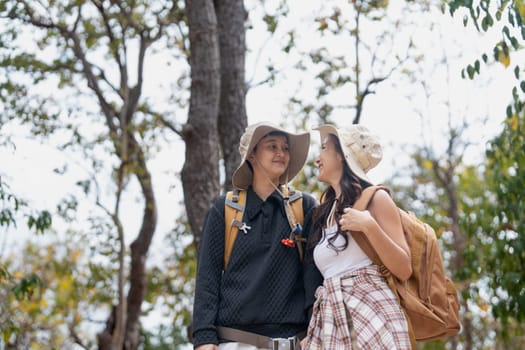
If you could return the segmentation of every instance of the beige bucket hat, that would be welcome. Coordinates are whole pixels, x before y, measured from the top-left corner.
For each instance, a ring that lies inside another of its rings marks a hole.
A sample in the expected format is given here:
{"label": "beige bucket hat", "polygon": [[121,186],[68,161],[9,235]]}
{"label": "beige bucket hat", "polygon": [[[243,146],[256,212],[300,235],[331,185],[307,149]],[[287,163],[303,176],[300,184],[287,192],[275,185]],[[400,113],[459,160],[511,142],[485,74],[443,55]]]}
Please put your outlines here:
{"label": "beige bucket hat", "polygon": [[349,127],[343,128],[337,128],[332,125],[323,125],[314,129],[320,132],[322,141],[328,134],[333,134],[339,139],[345,158],[346,162],[352,171],[360,178],[369,182],[371,182],[367,175],[368,171],[376,166],[382,160],[382,148],[378,138],[373,134],[364,125],[354,124]]}
{"label": "beige bucket hat", "polygon": [[279,179],[280,184],[284,184],[288,181],[292,180],[300,171],[304,165],[306,161],[308,153],[310,141],[310,132],[297,134],[291,133],[269,122],[261,122],[255,124],[249,125],[246,129],[240,140],[239,151],[242,159],[240,164],[233,174],[232,181],[234,187],[241,189],[247,189],[252,183],[253,175],[252,171],[247,163],[247,159],[259,141],[269,133],[274,131],[281,132],[288,135],[289,150],[290,156],[290,160],[288,168],[284,174]]}

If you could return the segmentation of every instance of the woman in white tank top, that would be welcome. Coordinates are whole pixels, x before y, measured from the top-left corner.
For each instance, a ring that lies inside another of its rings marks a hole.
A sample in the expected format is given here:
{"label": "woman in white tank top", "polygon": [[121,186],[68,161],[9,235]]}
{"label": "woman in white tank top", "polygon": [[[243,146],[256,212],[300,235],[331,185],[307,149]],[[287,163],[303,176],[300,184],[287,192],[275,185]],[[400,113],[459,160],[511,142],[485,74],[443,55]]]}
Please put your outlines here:
{"label": "woman in white tank top", "polygon": [[411,349],[414,344],[410,338],[406,318],[396,298],[379,269],[366,255],[352,237],[351,231],[364,233],[378,253],[381,260],[394,276],[402,280],[407,280],[411,273],[411,268],[409,248],[404,236],[397,208],[386,191],[377,191],[366,211],[360,211],[352,208],[364,188],[372,184],[365,173],[378,164],[382,157],[382,150],[377,138],[361,125],[338,129],[330,125],[318,127],[321,135],[322,149],[316,163],[319,169],[318,180],[329,185],[321,197],[321,205],[317,208],[314,218],[314,231],[308,246],[315,262],[324,278],[324,283],[317,291],[313,314],[306,337],[301,344],[303,349]]}

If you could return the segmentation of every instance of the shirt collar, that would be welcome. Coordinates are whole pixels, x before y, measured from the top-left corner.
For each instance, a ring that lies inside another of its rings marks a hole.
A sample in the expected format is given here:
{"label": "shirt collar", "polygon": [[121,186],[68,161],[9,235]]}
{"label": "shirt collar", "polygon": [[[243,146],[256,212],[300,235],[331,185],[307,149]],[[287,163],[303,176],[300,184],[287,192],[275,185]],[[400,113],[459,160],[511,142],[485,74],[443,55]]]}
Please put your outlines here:
{"label": "shirt collar", "polygon": [[264,202],[258,195],[257,195],[251,186],[250,186],[247,193],[247,197],[245,209],[245,214],[247,219],[250,220],[254,218],[262,209],[264,204],[267,202],[274,202],[279,203],[279,207],[280,207],[284,215],[285,215],[284,201],[276,189]]}

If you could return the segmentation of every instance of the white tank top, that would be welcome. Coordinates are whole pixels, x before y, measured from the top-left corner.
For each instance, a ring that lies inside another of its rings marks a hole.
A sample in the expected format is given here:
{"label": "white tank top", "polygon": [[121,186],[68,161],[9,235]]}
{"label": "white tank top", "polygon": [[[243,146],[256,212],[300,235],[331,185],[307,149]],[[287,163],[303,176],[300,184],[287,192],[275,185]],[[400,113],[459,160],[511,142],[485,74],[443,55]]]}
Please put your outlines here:
{"label": "white tank top", "polygon": [[[322,274],[324,278],[329,278],[340,274],[349,271],[372,264],[372,262],[355,241],[351,235],[348,235],[348,244],[345,250],[340,251],[336,251],[328,245],[328,238],[336,234],[338,228],[336,224],[323,229],[323,237],[314,249],[314,260],[316,265]],[[336,247],[342,247],[345,241],[343,237],[339,236],[332,244]]]}

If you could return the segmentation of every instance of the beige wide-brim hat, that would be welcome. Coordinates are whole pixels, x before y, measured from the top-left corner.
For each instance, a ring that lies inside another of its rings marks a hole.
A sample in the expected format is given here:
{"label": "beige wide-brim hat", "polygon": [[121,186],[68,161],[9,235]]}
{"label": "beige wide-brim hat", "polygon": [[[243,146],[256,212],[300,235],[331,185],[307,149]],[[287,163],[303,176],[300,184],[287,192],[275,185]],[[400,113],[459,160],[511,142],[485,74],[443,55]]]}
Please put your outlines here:
{"label": "beige wide-brim hat", "polygon": [[371,182],[367,175],[368,171],[375,167],[382,160],[382,148],[377,136],[371,133],[364,125],[354,124],[345,128],[337,128],[332,125],[323,125],[314,129],[320,132],[322,142],[330,133],[334,135],[339,139],[345,158],[346,162],[352,171],[359,177],[367,182]]}
{"label": "beige wide-brim hat", "polygon": [[310,142],[310,132],[297,134],[291,133],[283,129],[268,122],[261,122],[255,124],[249,125],[246,129],[240,140],[239,151],[242,158],[240,165],[233,174],[232,181],[234,187],[241,189],[246,189],[252,184],[253,176],[252,171],[247,163],[247,159],[259,141],[269,133],[275,131],[285,133],[288,137],[288,142],[290,158],[289,166],[283,175],[279,179],[280,184],[285,184],[293,179],[300,171],[303,167],[307,158]]}

